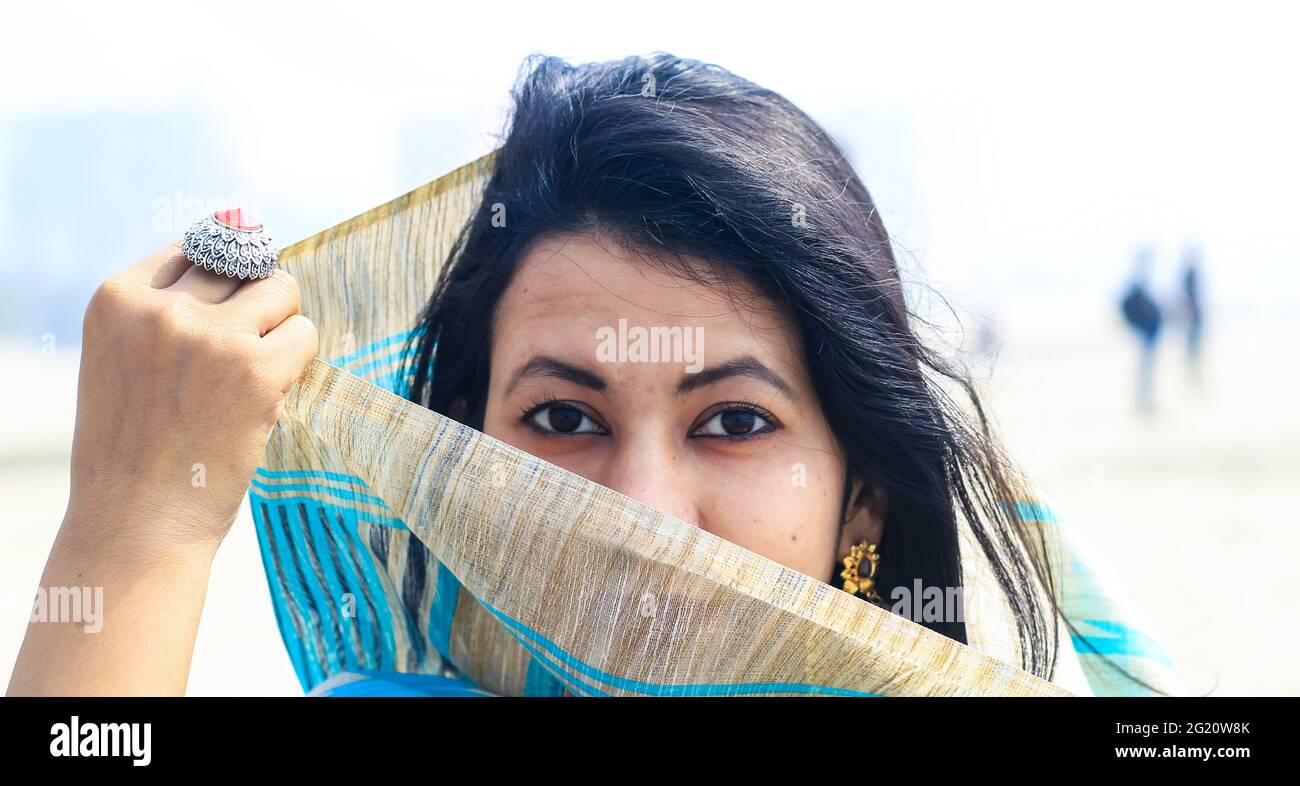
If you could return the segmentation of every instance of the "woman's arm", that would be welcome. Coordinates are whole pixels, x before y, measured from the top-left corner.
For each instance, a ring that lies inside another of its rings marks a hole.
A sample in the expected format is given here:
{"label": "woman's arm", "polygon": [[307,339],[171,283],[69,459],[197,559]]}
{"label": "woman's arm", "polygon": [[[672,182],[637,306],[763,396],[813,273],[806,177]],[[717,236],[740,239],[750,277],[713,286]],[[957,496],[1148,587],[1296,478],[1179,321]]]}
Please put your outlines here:
{"label": "woman's arm", "polygon": [[233,522],[283,404],[283,396],[318,350],[316,329],[299,311],[297,284],[284,270],[260,281],[243,282],[192,267],[175,244],[100,285],[85,315],[69,505],[40,583],[46,615],[33,615],[7,691],[9,695],[183,694],[213,557]]}
{"label": "woman's arm", "polygon": [[[133,523],[150,521],[163,528],[166,522],[144,510],[137,514],[103,511],[92,514],[67,512],[41,578],[48,620],[30,622],[8,689],[9,695],[183,695],[188,680],[188,672],[215,547],[143,542],[128,534],[116,539],[103,530],[128,530]],[[72,609],[69,591],[81,597],[81,610],[72,620],[58,608]]]}

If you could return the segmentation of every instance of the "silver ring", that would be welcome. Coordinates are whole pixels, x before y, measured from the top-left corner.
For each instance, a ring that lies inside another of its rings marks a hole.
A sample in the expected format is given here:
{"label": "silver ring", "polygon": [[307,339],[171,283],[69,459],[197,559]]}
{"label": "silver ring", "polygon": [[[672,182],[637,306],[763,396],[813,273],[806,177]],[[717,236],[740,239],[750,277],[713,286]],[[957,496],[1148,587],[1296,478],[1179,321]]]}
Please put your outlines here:
{"label": "silver ring", "polygon": [[195,265],[212,272],[240,279],[259,279],[269,277],[276,270],[278,253],[259,220],[243,210],[234,209],[218,211],[196,222],[185,232],[182,248],[185,257]]}

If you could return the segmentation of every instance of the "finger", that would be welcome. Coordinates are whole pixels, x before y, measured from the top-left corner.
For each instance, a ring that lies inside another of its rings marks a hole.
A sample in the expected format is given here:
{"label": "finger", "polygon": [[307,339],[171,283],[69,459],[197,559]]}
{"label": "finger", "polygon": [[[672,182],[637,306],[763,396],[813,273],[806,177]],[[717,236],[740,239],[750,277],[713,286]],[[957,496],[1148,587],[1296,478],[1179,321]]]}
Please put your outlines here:
{"label": "finger", "polygon": [[252,281],[241,287],[220,305],[226,319],[240,322],[258,331],[259,336],[265,336],[292,315],[300,311],[300,292],[296,281],[285,269],[277,268],[270,277]]}
{"label": "finger", "polygon": [[148,256],[122,273],[123,277],[156,289],[164,289],[174,284],[192,263],[183,255],[181,241],[177,240],[160,250]]}
{"label": "finger", "polygon": [[261,339],[270,363],[269,371],[279,381],[281,390],[286,391],[295,383],[319,350],[319,339],[317,330],[313,322],[304,316],[295,312]]}
{"label": "finger", "polygon": [[188,293],[200,301],[214,304],[223,302],[239,288],[244,280],[205,270],[192,264],[171,286],[167,287],[168,291]]}

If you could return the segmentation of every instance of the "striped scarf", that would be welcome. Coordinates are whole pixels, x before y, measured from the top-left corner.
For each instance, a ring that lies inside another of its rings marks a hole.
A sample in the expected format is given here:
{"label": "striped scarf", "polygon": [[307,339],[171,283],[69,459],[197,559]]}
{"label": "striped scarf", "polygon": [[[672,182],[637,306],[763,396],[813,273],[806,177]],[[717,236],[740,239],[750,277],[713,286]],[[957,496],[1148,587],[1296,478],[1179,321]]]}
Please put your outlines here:
{"label": "striped scarf", "polygon": [[1061,628],[1057,675],[1050,682],[1023,671],[1014,626],[989,566],[966,528],[961,534],[968,645],[957,641],[600,486],[405,399],[403,368],[420,310],[458,231],[475,209],[491,165],[491,153],[399,198],[282,250],[279,261],[301,284],[302,310],[320,329],[320,354],[292,389],[250,488],[250,500],[279,630],[304,690],[313,695],[719,696],[724,695],[1112,695],[1150,692],[1115,669],[1119,666],[1161,693],[1185,693],[1179,676],[1139,611],[1100,567],[1079,532],[1058,520],[1039,496],[1018,501],[1027,526],[1042,527],[1065,614],[1079,634]]}

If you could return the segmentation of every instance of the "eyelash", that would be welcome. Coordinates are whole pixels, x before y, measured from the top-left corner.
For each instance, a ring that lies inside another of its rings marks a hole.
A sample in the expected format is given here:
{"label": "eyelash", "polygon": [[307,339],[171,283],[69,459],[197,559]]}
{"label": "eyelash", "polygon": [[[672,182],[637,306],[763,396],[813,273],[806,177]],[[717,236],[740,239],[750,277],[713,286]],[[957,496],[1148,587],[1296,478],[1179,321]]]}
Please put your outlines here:
{"label": "eyelash", "polygon": [[[720,439],[728,441],[745,441],[767,436],[784,427],[778,418],[766,409],[752,401],[728,401],[715,406],[691,428],[691,438]],[[529,403],[523,411],[520,421],[541,435],[550,437],[599,436],[607,435],[610,430],[579,403],[550,396],[546,396]],[[562,405],[576,410],[589,419],[602,431],[598,433],[589,432],[567,433],[548,430],[536,424],[533,419],[547,408]],[[751,412],[764,420],[766,424],[750,434],[735,435],[694,434],[721,413],[737,410]]]}

